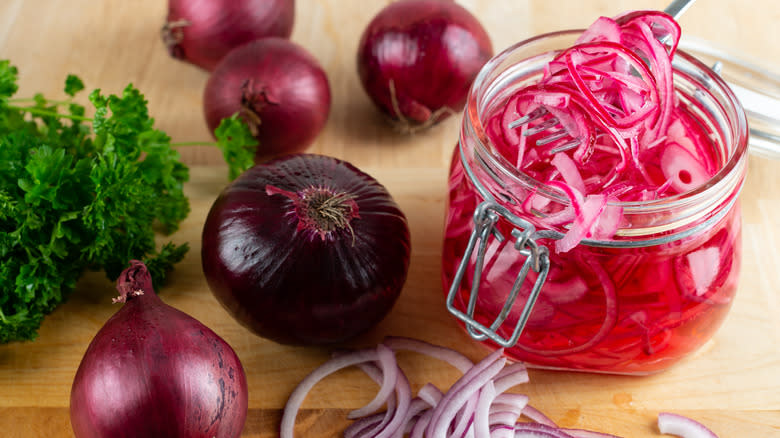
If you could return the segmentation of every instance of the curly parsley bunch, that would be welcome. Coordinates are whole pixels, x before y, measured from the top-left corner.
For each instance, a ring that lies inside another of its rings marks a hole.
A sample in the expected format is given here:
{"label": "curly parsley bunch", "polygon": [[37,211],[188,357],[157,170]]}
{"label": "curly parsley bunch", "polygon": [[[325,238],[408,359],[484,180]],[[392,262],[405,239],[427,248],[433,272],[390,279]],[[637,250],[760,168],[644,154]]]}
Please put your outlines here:
{"label": "curly parsley bunch", "polygon": [[85,109],[71,98],[85,87],[75,75],[67,78],[64,91],[71,97],[63,101],[51,101],[38,94],[33,99],[13,99],[17,89],[17,70],[7,60],[0,63],[0,343],[34,339],[43,318],[67,298],[81,275],[86,269],[103,269],[110,278],[116,278],[131,258],[143,260],[151,270],[156,284],[160,284],[168,270],[185,256],[187,245],[166,244],[158,249],[155,240],[155,229],[170,234],[190,212],[189,203],[182,190],[189,173],[167,135],[153,126],[144,96],[130,84],[121,95],[103,96],[98,89],[88,97],[94,108],[94,115],[87,118]]}

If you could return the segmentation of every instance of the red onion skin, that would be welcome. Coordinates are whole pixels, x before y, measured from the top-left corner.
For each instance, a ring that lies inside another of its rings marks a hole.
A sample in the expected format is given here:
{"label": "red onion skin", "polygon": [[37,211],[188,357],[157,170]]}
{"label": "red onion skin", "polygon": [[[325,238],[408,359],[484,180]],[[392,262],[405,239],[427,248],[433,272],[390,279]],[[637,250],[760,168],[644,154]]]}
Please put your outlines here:
{"label": "red onion skin", "polygon": [[190,316],[162,302],[152,289],[150,277],[138,273],[146,267],[137,262],[120,276],[119,282],[128,278],[136,286],[130,291],[140,289],[145,293],[139,296],[128,296],[127,301],[105,324],[91,342],[76,373],[71,392],[70,413],[72,427],[77,438],[135,438],[140,437],[181,438],[234,438],[240,436],[247,415],[248,397],[246,377],[238,357],[228,344],[211,330]]}
{"label": "red onion skin", "polygon": [[[432,0],[400,0],[390,4],[378,13],[363,32],[359,45],[357,57],[358,74],[364,89],[377,107],[393,121],[412,126],[429,126],[462,109],[469,89],[479,70],[494,54],[489,36],[478,20],[464,8],[452,1]],[[391,95],[391,80],[397,102],[396,108]]]}
{"label": "red onion skin", "polygon": [[[331,101],[330,87],[326,73],[315,58],[299,45],[281,38],[267,38],[251,42],[232,51],[220,62],[207,82],[204,93],[204,112],[209,129],[213,134],[222,119],[240,112],[244,121],[248,122],[259,143],[256,158],[257,162],[279,155],[303,151],[310,145],[325,125],[330,111]],[[246,104],[251,108],[251,112],[247,111]]]}
{"label": "red onion skin", "polygon": [[243,44],[259,38],[272,37],[288,38],[292,32],[294,22],[295,0],[169,0],[167,22],[162,31],[164,40],[172,57],[184,60],[207,70],[211,71],[230,50]]}
{"label": "red onion skin", "polygon": [[[306,345],[344,342],[368,330],[386,316],[399,296],[408,271],[410,251],[410,238],[406,218],[384,187],[371,177],[348,163],[334,158],[309,154],[296,154],[254,166],[227,186],[212,206],[205,223],[202,238],[202,266],[211,290],[231,315],[256,334],[280,343]],[[292,200],[283,195],[266,193],[268,185],[294,193],[309,187],[325,187],[354,196],[358,216],[350,220],[351,231],[340,229],[321,234],[306,228],[299,228],[300,220]]]}

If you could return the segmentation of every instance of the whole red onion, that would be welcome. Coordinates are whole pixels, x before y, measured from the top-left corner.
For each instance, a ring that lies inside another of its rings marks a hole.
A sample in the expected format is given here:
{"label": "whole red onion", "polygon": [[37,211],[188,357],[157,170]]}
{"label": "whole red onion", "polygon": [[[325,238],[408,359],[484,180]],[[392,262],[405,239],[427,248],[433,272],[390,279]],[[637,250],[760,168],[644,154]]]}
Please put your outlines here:
{"label": "whole red onion", "polygon": [[238,357],[228,344],[211,330],[190,316],[162,302],[152,289],[151,278],[145,265],[138,261],[132,261],[131,266],[120,275],[116,286],[121,296],[114,302],[126,302],[105,324],[91,342],[80,364],[72,386],[70,406],[71,424],[77,438],[216,438],[240,437],[247,414],[248,397],[246,377]]}
{"label": "whole red onion", "polygon": [[204,95],[204,112],[209,129],[213,133],[223,118],[239,113],[259,142],[256,161],[282,154],[300,152],[307,148],[323,128],[328,118],[331,102],[330,86],[325,72],[315,58],[299,45],[281,38],[266,38],[248,43],[230,52],[216,67],[206,85]]}
{"label": "whole red onion", "polygon": [[376,105],[400,131],[414,131],[430,126],[461,110],[472,82],[483,65],[492,57],[493,51],[490,38],[478,20],[464,8],[452,1],[434,0],[400,0],[391,3],[378,13],[363,32],[359,45],[357,57],[358,74],[365,90]]}
{"label": "whole red onion", "polygon": [[213,70],[219,60],[235,47],[256,39],[268,37],[279,37],[288,38],[291,34],[294,22],[294,0],[169,0],[167,20],[161,31],[163,40],[172,56],[184,60],[208,70]]}
{"label": "whole red onion", "polygon": [[205,223],[202,236],[202,266],[211,290],[231,315],[258,335],[283,343],[300,344],[321,344],[345,341],[367,330],[379,322],[391,309],[399,295],[407,275],[410,253],[410,238],[406,218],[385,188],[373,178],[348,163],[331,157],[309,154],[296,154],[256,165],[245,172],[224,189],[211,208]]}

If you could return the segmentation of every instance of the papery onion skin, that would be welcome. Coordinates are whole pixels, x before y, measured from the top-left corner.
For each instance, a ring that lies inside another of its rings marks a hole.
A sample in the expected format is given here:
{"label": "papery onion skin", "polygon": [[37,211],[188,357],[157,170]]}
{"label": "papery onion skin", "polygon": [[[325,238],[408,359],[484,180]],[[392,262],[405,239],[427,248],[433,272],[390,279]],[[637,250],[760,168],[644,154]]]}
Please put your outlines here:
{"label": "papery onion skin", "polygon": [[[254,166],[226,187],[212,206],[204,225],[202,244],[202,266],[211,290],[231,315],[256,334],[286,344],[325,344],[345,341],[376,325],[391,310],[406,280],[410,254],[410,239],[406,217],[384,187],[370,176],[344,161],[320,155],[295,154]],[[345,226],[326,230],[312,226],[296,208],[295,196],[310,193],[312,188],[321,188],[330,193],[342,195],[349,212]]]}
{"label": "papery onion skin", "polygon": [[163,40],[172,56],[211,71],[230,50],[243,44],[259,38],[274,37],[288,38],[291,34],[294,24],[295,0],[169,0],[166,23],[161,31]]}
{"label": "papery onion skin", "polygon": [[301,46],[283,38],[264,38],[246,44],[233,50],[221,60],[206,83],[203,100],[205,120],[212,135],[222,119],[239,113],[259,142],[256,157],[256,163],[278,155],[304,151],[314,140],[324,127],[329,115],[331,104],[331,89],[326,72],[315,58]]}
{"label": "papery onion skin", "polygon": [[363,87],[375,105],[402,131],[413,131],[430,126],[461,110],[472,82],[481,68],[494,54],[489,36],[481,24],[469,11],[452,1],[432,0],[400,0],[390,4],[380,11],[368,25],[361,36],[357,57],[358,73]]}
{"label": "papery onion skin", "polygon": [[[70,401],[70,416],[76,438],[235,438],[240,437],[247,414],[248,396],[246,377],[239,358],[226,342],[207,327],[190,316],[166,304],[154,293],[146,267],[141,262],[133,261],[131,266],[120,275],[118,282],[121,295],[118,301],[127,300],[95,336],[84,355],[73,382]],[[122,285],[133,286],[123,292]],[[140,289],[143,294],[135,296]]]}

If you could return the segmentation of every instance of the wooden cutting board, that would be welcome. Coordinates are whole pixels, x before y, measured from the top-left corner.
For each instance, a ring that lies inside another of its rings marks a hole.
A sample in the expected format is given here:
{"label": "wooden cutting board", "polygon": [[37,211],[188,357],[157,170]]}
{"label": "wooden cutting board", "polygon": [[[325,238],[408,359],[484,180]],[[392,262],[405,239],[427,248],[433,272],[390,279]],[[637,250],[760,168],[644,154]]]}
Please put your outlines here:
{"label": "wooden cutting board", "polygon": [[[749,175],[742,197],[744,232],[743,272],[737,298],[727,319],[712,341],[689,359],[662,373],[645,378],[531,370],[531,382],[514,390],[530,395],[531,403],[563,426],[589,428],[629,437],[658,437],[654,419],[660,411],[671,411],[697,418],[723,437],[780,437],[780,333],[778,289],[780,282],[780,162],[751,157]],[[430,131],[412,137],[393,134],[371,108],[357,82],[353,56],[362,27],[386,1],[336,0],[298,0],[296,28],[292,38],[312,51],[328,71],[335,100],[330,121],[310,151],[336,156],[352,162],[384,183],[409,217],[413,249],[409,276],[401,298],[384,322],[348,346],[371,346],[387,335],[412,336],[460,350],[476,361],[487,352],[468,338],[445,310],[440,278],[440,253],[448,161],[457,138],[458,122],[455,117]],[[66,73],[81,74],[88,87],[115,93],[131,81],[145,92],[159,127],[170,133],[175,141],[202,141],[210,139],[202,119],[200,94],[208,74],[167,57],[157,34],[165,13],[164,1],[6,0],[0,3],[0,53],[21,68],[21,96],[40,91],[58,97]],[[165,301],[197,318],[227,340],[238,353],[247,372],[250,392],[250,411],[243,437],[276,437],[281,410],[296,383],[330,356],[330,349],[281,346],[248,333],[224,312],[209,292],[200,267],[200,234],[204,217],[227,178],[218,153],[212,147],[192,147],[181,152],[192,167],[192,180],[186,187],[193,211],[171,240],[190,243],[192,249],[160,294]],[[46,319],[36,342],[0,345],[0,437],[72,437],[68,413],[70,388],[77,366],[91,338],[116,309],[110,302],[114,285],[97,272],[85,275],[71,299]],[[498,49],[540,32],[587,26],[598,14],[610,15],[629,8],[663,8],[664,1],[549,1],[463,0],[463,4],[483,21]],[[769,0],[738,6],[736,2],[713,0],[698,2],[681,21],[685,32],[734,46],[745,56],[764,56],[769,65],[779,60],[778,8]],[[319,384],[310,394],[298,419],[299,437],[334,437],[348,424],[345,413],[371,400],[377,387],[357,371],[344,371]],[[457,371],[443,364],[409,354],[399,357],[415,390],[428,381],[446,389],[458,376]]]}

